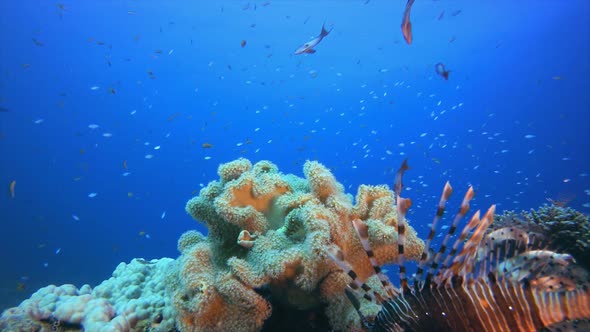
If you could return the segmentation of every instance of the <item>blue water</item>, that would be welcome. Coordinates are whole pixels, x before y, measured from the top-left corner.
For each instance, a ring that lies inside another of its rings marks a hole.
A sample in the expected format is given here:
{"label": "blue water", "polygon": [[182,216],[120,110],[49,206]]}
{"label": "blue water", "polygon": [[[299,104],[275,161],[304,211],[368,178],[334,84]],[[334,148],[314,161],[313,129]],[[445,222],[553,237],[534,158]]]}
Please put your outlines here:
{"label": "blue water", "polygon": [[[241,157],[272,160],[283,172],[301,175],[304,160],[319,160],[331,169],[350,194],[355,194],[358,184],[392,184],[396,169],[406,157],[412,169],[406,175],[406,196],[414,199],[410,222],[424,237],[444,182],[449,179],[456,189],[452,212],[470,183],[477,190],[475,209],[498,203],[498,210],[527,210],[547,203],[547,198],[571,200],[569,205],[586,213],[590,212],[590,2],[584,0],[552,1],[416,1],[412,13],[414,43],[407,46],[399,29],[405,1],[111,1],[63,2],[63,9],[51,1],[0,1],[0,185],[5,186],[0,195],[0,250],[3,267],[0,276],[0,309],[15,305],[46,284],[96,284],[108,277],[119,262],[137,258],[177,257],[176,240],[186,229],[206,230],[186,214],[183,205],[211,180],[217,179],[217,165]],[[316,47],[316,54],[293,56],[294,50],[319,33],[323,22],[334,30]],[[435,73],[434,65],[440,61],[451,71],[448,82]],[[15,179],[15,198],[9,196],[8,186]]]}

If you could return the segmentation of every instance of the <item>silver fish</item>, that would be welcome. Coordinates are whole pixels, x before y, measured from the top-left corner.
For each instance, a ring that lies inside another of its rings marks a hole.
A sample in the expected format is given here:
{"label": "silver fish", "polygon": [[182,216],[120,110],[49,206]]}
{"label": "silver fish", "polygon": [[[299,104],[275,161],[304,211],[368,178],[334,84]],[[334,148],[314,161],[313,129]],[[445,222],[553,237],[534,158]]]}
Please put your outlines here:
{"label": "silver fish", "polygon": [[317,37],[310,41],[304,44],[300,47],[294,52],[295,55],[299,55],[305,53],[313,54],[317,51],[313,48],[317,45],[323,40],[323,38],[327,36],[331,31],[326,30],[324,25],[322,25],[322,29],[320,34]]}

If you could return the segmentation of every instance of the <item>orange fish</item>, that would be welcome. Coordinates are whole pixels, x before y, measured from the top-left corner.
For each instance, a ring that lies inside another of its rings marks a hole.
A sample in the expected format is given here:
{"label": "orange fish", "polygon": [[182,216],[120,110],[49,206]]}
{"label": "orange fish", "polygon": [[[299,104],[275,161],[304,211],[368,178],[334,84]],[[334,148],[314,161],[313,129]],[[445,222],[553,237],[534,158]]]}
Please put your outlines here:
{"label": "orange fish", "polygon": [[15,198],[15,192],[16,180],[14,180],[10,182],[9,188],[9,192],[10,198]]}
{"label": "orange fish", "polygon": [[208,143],[203,143],[202,146],[202,148],[212,148],[213,146],[212,144]]}
{"label": "orange fish", "polygon": [[411,44],[413,39],[412,32],[412,26],[410,20],[410,15],[411,7],[413,4],[415,0],[408,0],[406,6],[404,13],[401,27],[404,38],[407,44],[409,45]]}

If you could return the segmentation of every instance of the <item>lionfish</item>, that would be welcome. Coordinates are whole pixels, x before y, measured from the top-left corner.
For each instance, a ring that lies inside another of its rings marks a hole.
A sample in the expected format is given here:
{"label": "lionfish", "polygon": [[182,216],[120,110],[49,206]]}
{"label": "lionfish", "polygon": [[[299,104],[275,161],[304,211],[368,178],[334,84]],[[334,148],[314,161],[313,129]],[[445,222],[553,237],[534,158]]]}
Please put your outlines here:
{"label": "lionfish", "polygon": [[[429,254],[430,244],[436,233],[436,225],[444,214],[446,203],[453,191],[448,181],[445,186],[414,277],[409,281],[404,262],[404,250],[406,223],[405,216],[411,205],[411,200],[401,197],[403,173],[410,168],[405,160],[396,175],[394,188],[398,218],[398,258],[400,287],[393,286],[378,264],[370,247],[367,225],[358,219],[353,221],[354,227],[386,295],[381,295],[358,278],[357,274],[345,260],[343,252],[336,247],[328,250],[328,254],[342,270],[353,279],[347,286],[345,293],[359,315],[364,328],[369,331],[537,331],[545,329],[559,331],[571,330],[576,331],[589,330],[588,319],[590,315],[590,293],[588,280],[582,281],[570,270],[576,260],[571,256],[536,247],[534,235],[514,227],[506,227],[494,230],[490,228],[494,218],[495,205],[491,207],[481,219],[479,211],[474,214],[446,253],[448,247],[461,219],[468,213],[475,190],[470,187],[464,197],[460,207],[437,253]],[[379,304],[381,308],[377,315],[370,319],[361,313],[359,296]]]}

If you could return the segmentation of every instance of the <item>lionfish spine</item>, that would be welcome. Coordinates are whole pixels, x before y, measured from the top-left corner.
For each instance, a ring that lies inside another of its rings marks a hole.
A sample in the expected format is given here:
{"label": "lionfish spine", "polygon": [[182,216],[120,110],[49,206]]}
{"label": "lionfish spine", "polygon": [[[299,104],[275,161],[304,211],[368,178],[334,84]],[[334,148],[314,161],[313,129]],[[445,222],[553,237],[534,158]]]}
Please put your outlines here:
{"label": "lionfish spine", "polygon": [[[439,250],[440,255],[436,256],[434,269],[438,268],[449,241],[456,231],[459,223],[466,215],[470,208],[470,202],[473,198],[475,193],[474,192],[473,187],[470,186],[465,194],[459,210],[452,223],[447,234],[446,235]],[[472,229],[476,226],[479,221],[479,211],[477,211],[473,217],[477,216],[477,218],[472,218],[467,227],[462,230],[460,237],[460,239],[454,243],[450,252],[445,257],[442,267],[448,266],[449,260],[455,254],[460,243],[459,240],[463,241]]]}
{"label": "lionfish spine", "polygon": [[449,182],[447,181],[444,186],[435,216],[432,222],[429,234],[425,242],[424,249],[419,262],[416,274],[416,281],[422,288],[423,284],[422,278],[424,271],[424,266],[428,260],[428,255],[430,247],[430,244],[434,237],[436,233],[436,226],[438,222],[444,214],[446,206],[448,200],[452,194],[452,188]]}
{"label": "lionfish spine", "polygon": [[446,278],[450,276],[448,273],[464,277],[473,270],[476,265],[475,261],[476,257],[475,253],[483,237],[485,232],[493,221],[493,217],[495,210],[495,205],[492,205],[485,214],[483,218],[481,218],[469,239],[464,245],[462,250],[455,257],[449,268],[445,272],[447,273]]}
{"label": "lionfish spine", "polygon": [[375,296],[370,292],[372,288],[365,283],[360,281],[357,274],[346,262],[344,258],[344,253],[340,249],[334,248],[329,248],[325,251],[331,259],[351,278],[351,282],[347,285],[350,289],[357,291],[361,288],[364,292],[363,297],[367,300],[377,302]]}
{"label": "lionfish spine", "polygon": [[[448,231],[443,240],[442,244],[439,249],[431,263],[426,279],[428,282],[432,278],[435,272],[438,268],[442,259],[443,259],[448,243],[455,232],[457,228],[459,221],[463,219],[468,212],[470,208],[470,202],[474,196],[474,190],[470,186],[464,197],[461,205],[458,212],[453,221]],[[445,264],[448,264],[448,261],[456,251],[455,245],[452,251],[446,256],[445,260]],[[476,215],[480,215],[477,212]]]}
{"label": "lionfish spine", "polygon": [[352,221],[355,230],[360,240],[364,250],[372,265],[374,272],[378,277],[382,285],[390,297],[397,296],[399,292],[391,283],[388,278],[384,275],[380,266],[374,257],[374,253],[372,249],[369,240],[368,226],[364,222],[359,219],[355,219]]}
{"label": "lionfish spine", "polygon": [[406,226],[405,216],[412,203],[410,199],[401,198],[401,192],[403,188],[403,184],[402,180],[404,172],[409,169],[409,167],[405,159],[396,175],[394,186],[394,190],[396,198],[398,233],[398,259],[400,283],[400,288],[402,292],[409,288],[406,273],[406,268],[404,262],[405,257],[404,256],[405,236]]}

